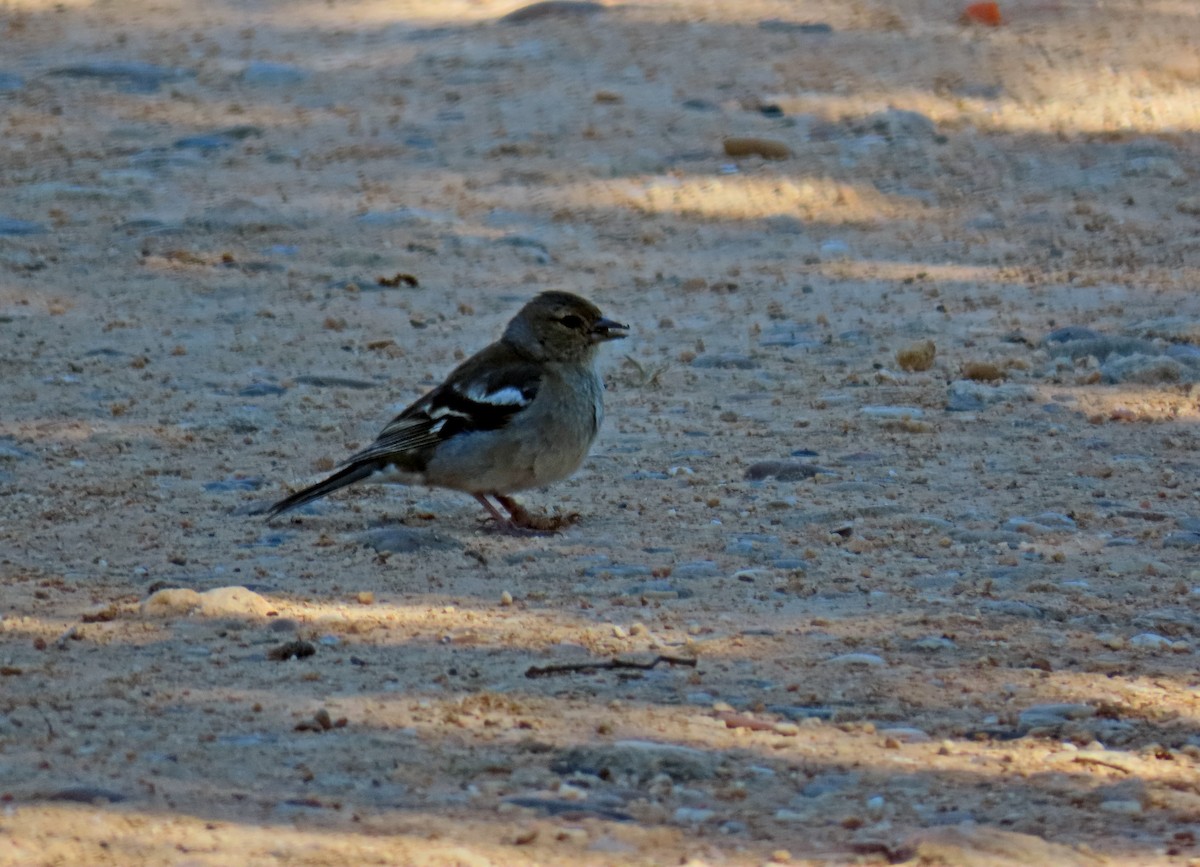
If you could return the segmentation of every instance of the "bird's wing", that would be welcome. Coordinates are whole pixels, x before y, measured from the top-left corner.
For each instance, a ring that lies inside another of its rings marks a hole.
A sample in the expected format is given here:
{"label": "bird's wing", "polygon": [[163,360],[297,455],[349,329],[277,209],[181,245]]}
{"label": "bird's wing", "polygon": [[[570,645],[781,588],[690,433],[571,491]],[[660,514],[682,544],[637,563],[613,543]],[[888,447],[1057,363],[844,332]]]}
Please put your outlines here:
{"label": "bird's wing", "polygon": [[423,464],[424,452],[455,436],[469,432],[500,429],[533,401],[541,384],[541,370],[537,365],[518,356],[502,345],[493,344],[455,369],[444,383],[405,409],[386,426],[372,444],[349,459],[346,464],[380,461]]}

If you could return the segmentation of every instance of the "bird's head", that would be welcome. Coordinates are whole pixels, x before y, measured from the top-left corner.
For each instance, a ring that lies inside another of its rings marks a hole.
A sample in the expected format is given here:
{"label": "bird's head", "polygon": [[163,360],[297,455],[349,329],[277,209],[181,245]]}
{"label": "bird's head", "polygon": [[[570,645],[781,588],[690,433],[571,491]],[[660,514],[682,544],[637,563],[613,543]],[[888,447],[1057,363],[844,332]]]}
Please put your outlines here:
{"label": "bird's head", "polygon": [[547,291],[538,295],[528,302],[508,324],[504,337],[520,350],[538,360],[564,362],[591,361],[600,343],[626,337],[629,326],[604,317],[596,306],[582,297],[563,291]]}

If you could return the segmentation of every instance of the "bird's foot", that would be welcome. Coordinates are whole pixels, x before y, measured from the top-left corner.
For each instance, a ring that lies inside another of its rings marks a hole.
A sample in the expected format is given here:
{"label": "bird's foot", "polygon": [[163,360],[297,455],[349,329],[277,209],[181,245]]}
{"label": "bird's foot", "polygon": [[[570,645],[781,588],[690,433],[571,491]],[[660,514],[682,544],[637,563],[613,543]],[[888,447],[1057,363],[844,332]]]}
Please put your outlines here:
{"label": "bird's foot", "polygon": [[507,522],[508,528],[512,533],[536,535],[552,534],[576,523],[581,519],[581,515],[576,512],[545,515],[532,513],[513,498],[496,494],[495,498],[509,514]]}

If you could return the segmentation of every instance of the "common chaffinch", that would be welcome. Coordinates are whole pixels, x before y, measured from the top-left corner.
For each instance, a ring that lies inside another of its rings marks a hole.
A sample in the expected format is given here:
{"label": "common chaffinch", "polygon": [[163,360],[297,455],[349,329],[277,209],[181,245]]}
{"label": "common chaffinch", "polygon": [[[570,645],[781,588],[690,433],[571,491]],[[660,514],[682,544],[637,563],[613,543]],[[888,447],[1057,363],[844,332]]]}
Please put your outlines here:
{"label": "common chaffinch", "polygon": [[[546,291],[531,299],[507,325],[501,338],[461,363],[441,385],[426,394],[395,417],[368,447],[351,456],[340,469],[326,479],[282,499],[265,510],[270,518],[358,482],[380,482],[448,488],[472,494],[501,526],[519,530],[554,531],[578,517],[532,515],[510,495],[518,491],[545,486],[570,476],[582,463],[601,425],[603,410],[603,383],[594,366],[599,344],[626,336],[629,327],[604,317],[593,303],[565,291]],[[488,498],[493,498],[509,513],[506,519]]]}

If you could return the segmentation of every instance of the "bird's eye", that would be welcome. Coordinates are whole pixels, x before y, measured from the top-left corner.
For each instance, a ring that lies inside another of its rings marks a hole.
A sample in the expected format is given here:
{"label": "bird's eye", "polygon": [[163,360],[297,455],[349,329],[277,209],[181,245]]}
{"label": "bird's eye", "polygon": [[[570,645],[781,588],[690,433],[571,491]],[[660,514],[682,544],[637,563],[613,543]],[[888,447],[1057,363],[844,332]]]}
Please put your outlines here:
{"label": "bird's eye", "polygon": [[578,330],[582,328],[584,323],[581,317],[573,314],[569,314],[562,317],[559,321],[567,328],[573,330]]}

